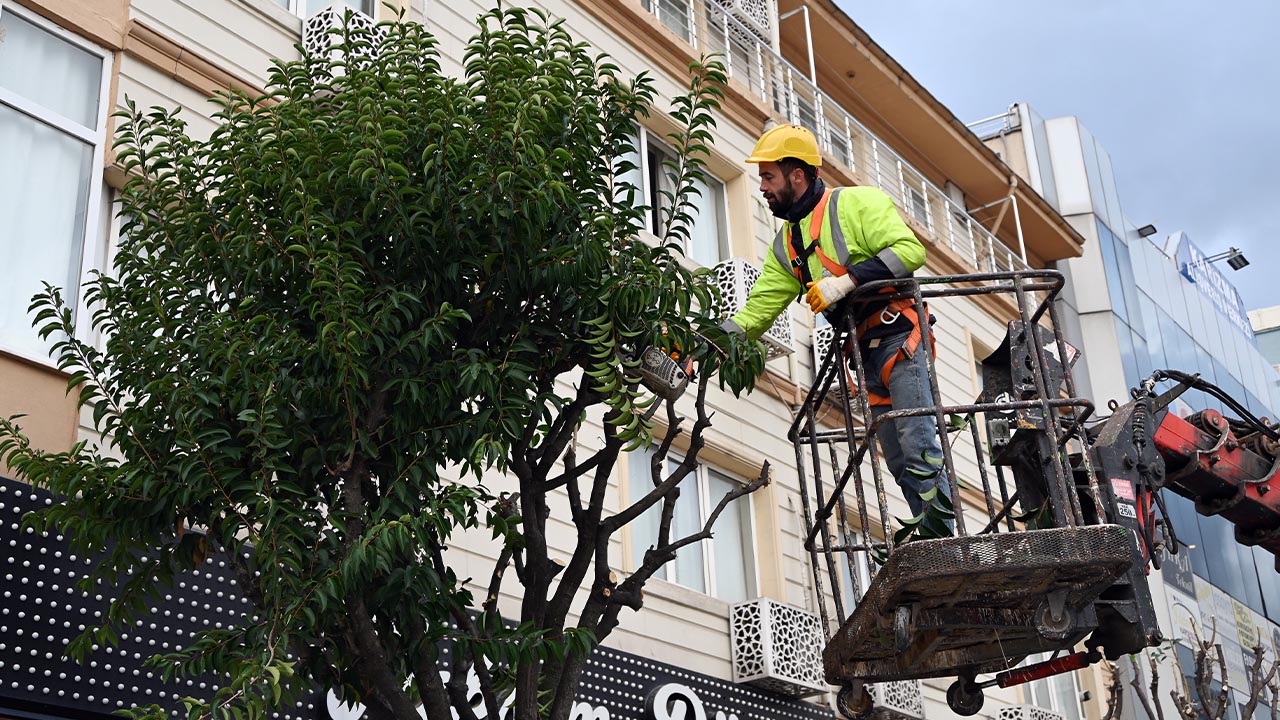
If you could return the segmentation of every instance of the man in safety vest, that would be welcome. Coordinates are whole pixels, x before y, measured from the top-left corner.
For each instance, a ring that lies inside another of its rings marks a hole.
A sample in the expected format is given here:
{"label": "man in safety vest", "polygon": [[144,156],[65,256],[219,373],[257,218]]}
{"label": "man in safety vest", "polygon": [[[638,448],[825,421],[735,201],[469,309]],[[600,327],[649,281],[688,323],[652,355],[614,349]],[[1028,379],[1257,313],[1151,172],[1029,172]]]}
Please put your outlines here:
{"label": "man in safety vest", "polygon": [[[775,216],[786,221],[763,264],[762,273],[752,289],[745,306],[722,325],[724,331],[758,339],[795,298],[802,294],[815,314],[833,308],[860,283],[911,276],[925,262],[926,250],[899,215],[890,197],[872,186],[827,189],[818,175],[822,161],[815,136],[804,127],[783,124],[764,133],[747,162],[759,165],[760,189]],[[913,299],[891,303],[868,303],[856,310],[857,334],[866,373],[873,418],[894,409],[927,407],[933,405],[923,352],[917,352],[922,336]],[[949,493],[933,415],[896,419],[892,428],[882,427],[878,437],[887,463],[915,515],[924,509],[920,495],[936,484],[942,493]]]}

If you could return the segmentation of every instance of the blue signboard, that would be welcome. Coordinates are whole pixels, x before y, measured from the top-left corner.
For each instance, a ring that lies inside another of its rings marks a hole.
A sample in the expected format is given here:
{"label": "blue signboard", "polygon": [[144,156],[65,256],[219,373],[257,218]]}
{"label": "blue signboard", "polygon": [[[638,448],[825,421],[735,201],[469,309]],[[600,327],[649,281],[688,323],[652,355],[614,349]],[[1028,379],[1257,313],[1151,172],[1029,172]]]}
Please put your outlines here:
{"label": "blue signboard", "polygon": [[1254,339],[1254,334],[1241,298],[1237,290],[1217,268],[1208,260],[1208,256],[1184,234],[1180,232],[1178,236],[1175,257],[1181,274],[1189,281],[1195,284],[1204,295],[1210,300],[1221,315],[1241,331],[1248,339]]}

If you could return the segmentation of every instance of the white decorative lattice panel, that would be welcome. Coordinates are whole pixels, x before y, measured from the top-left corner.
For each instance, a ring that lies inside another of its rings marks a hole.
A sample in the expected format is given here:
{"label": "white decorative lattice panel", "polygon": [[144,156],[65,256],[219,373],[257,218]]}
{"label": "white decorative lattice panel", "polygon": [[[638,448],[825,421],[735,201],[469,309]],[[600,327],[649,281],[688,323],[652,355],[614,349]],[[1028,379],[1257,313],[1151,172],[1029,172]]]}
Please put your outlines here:
{"label": "white decorative lattice panel", "polygon": [[[729,317],[743,308],[751,289],[759,277],[761,271],[742,258],[735,257],[715,265],[716,281],[721,293],[721,305],[718,309],[722,317]],[[767,358],[771,360],[793,352],[793,334],[789,308],[781,313],[770,328],[761,338],[767,348]]]}
{"label": "white decorative lattice panel", "polygon": [[815,325],[812,335],[812,347],[815,373],[820,371],[828,353],[831,347],[834,334],[834,328],[830,325],[823,325],[819,327]]}
{"label": "white decorative lattice panel", "polygon": [[746,27],[767,42],[771,42],[773,22],[776,14],[773,0],[716,0],[717,4],[729,11],[731,15]]}
{"label": "white decorative lattice panel", "polygon": [[827,692],[829,688],[824,679],[821,656],[825,639],[818,616],[788,605],[766,599],[758,599],[735,604],[730,608],[730,626],[733,656],[733,680],[784,695],[800,697]]}
{"label": "white decorative lattice panel", "polygon": [[378,27],[374,19],[352,8],[339,0],[333,0],[330,5],[312,15],[304,22],[302,35],[304,47],[308,53],[317,56],[326,56],[335,61],[342,60],[340,52],[334,47],[343,42],[342,30],[345,14],[350,14],[348,25],[354,37],[366,38],[369,42],[369,46],[360,48],[354,52],[352,60],[359,60],[369,62],[376,60],[379,48],[386,35],[385,27]]}
{"label": "white decorative lattice panel", "polygon": [[1054,711],[1030,704],[1006,706],[999,710],[997,720],[1066,720],[1063,715]]}
{"label": "white decorative lattice panel", "polygon": [[873,719],[878,720],[922,720],[924,716],[922,691],[920,680],[907,680],[903,681],[878,683],[869,687],[873,700]]}

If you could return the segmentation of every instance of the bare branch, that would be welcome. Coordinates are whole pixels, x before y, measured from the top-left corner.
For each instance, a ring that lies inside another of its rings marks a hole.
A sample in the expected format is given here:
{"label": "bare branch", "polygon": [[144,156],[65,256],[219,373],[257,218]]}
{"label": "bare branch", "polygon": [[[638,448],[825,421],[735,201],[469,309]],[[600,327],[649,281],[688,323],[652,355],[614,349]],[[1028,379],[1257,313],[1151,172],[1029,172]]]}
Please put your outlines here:
{"label": "bare branch", "polygon": [[[1130,685],[1133,689],[1148,718],[1155,718],[1156,714],[1152,707],[1153,705],[1152,697],[1148,695],[1147,690],[1141,683],[1141,675],[1140,668],[1136,659],[1136,655],[1130,655],[1129,659],[1133,672],[1133,676],[1130,681]],[[1156,681],[1153,677],[1153,686]]]}
{"label": "bare branch", "polygon": [[1263,668],[1265,649],[1259,642],[1252,650],[1253,659],[1249,675],[1248,699],[1241,713],[1241,718],[1252,718],[1257,706],[1264,698],[1264,692],[1275,679],[1277,674],[1277,664],[1273,661],[1264,675]]}
{"label": "bare branch", "polygon": [[1113,662],[1106,662],[1105,667],[1109,675],[1107,686],[1107,712],[1100,720],[1110,720],[1121,717],[1123,713],[1123,703],[1124,699],[1123,686],[1120,676],[1119,668]]}
{"label": "bare branch", "polygon": [[641,603],[640,591],[646,581],[659,569],[674,558],[679,549],[695,542],[712,537],[711,529],[719,515],[730,502],[764,487],[769,481],[769,464],[767,460],[762,466],[759,476],[750,483],[736,487],[723,497],[709,516],[700,531],[670,543],[649,549],[645,554],[642,564],[633,574],[621,583],[613,596],[615,602],[621,605],[638,609]]}

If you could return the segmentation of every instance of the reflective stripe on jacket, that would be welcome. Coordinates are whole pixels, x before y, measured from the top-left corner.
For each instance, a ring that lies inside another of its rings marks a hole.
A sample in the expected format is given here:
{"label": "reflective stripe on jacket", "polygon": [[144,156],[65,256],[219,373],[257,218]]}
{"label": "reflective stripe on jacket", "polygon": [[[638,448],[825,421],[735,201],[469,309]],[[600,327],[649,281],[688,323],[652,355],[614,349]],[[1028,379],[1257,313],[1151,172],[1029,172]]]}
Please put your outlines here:
{"label": "reflective stripe on jacket", "polygon": [[[842,264],[858,279],[858,265],[877,257],[894,277],[907,277],[924,264],[926,250],[899,214],[890,197],[878,188],[860,186],[835,189],[824,214],[818,243],[822,251]],[[788,246],[792,224],[785,222],[764,262],[761,275],[753,287],[744,307],[723,324],[725,331],[743,333],[750,339],[758,339],[804,288],[788,266]],[[830,275],[815,252],[807,258],[810,271],[815,280]],[[810,216],[799,221],[803,238],[809,239]],[[838,225],[832,226],[833,218],[838,218]]]}

